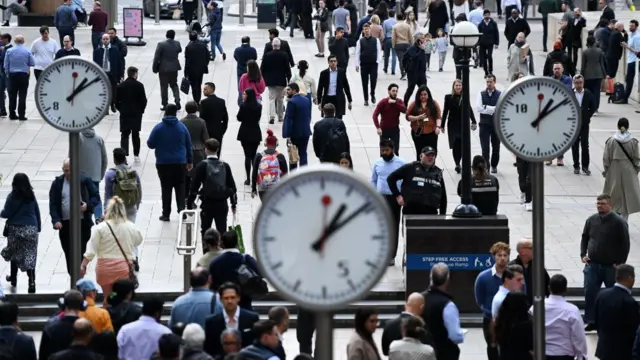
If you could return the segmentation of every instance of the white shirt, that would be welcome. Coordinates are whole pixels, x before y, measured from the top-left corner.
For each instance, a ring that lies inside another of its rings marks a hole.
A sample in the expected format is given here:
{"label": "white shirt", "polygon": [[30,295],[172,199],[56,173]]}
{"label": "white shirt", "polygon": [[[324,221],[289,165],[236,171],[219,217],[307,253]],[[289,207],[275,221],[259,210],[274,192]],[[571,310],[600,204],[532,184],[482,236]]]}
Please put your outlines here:
{"label": "white shirt", "polygon": [[574,90],[574,93],[578,101],[580,106],[582,106],[582,103],[584,95],[584,89],[580,92],[579,92],[576,90]]}
{"label": "white shirt", "polygon": [[230,319],[226,311],[223,311],[223,315],[227,329],[231,329],[238,330],[238,323],[240,311],[240,307],[238,306],[233,317],[234,323],[232,326],[230,323]]}
{"label": "white shirt", "polygon": [[[359,38],[356,44],[355,57],[355,65],[356,67],[360,67],[361,47],[361,42]],[[383,53],[382,50],[381,42],[380,41],[376,41],[376,63],[379,63],[379,61]]]}
{"label": "white shirt", "polygon": [[34,69],[38,70],[42,70],[53,62],[56,54],[60,47],[56,40],[49,38],[49,40],[45,41],[41,38],[38,38],[32,43],[31,48],[31,52],[33,55],[35,60],[35,64]]}
{"label": "white shirt", "polygon": [[492,301],[492,317],[495,319],[498,315],[499,310],[502,303],[510,291],[506,288],[503,286],[501,286],[498,291],[494,296],[494,297]]}
{"label": "white shirt", "polygon": [[[476,110],[477,110],[479,114],[492,115],[494,114],[495,110],[495,106],[485,105],[483,104],[482,93],[482,92],[487,91],[491,97],[496,90],[497,92],[497,88],[490,92],[488,89],[483,89],[478,93],[476,105]],[[495,270],[495,265],[494,268]]]}
{"label": "white shirt", "polygon": [[506,7],[511,6],[516,6],[519,12],[522,12],[521,0],[501,0],[501,7],[503,11],[504,13],[505,11],[505,16],[509,17],[511,16],[510,12],[509,14],[506,14]]}

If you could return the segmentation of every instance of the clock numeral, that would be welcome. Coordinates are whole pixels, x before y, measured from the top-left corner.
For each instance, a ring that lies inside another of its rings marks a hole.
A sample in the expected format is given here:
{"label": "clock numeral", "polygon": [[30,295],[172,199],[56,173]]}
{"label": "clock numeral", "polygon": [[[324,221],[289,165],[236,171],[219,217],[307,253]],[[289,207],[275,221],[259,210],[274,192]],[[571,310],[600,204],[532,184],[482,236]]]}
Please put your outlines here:
{"label": "clock numeral", "polygon": [[55,110],[59,110],[59,103],[57,102],[53,102],[53,109]]}
{"label": "clock numeral", "polygon": [[345,278],[349,276],[350,272],[349,268],[348,267],[347,262],[343,260],[344,261],[339,261],[337,264],[337,266],[340,270],[341,271],[339,275],[341,278]]}
{"label": "clock numeral", "polygon": [[528,110],[527,105],[528,104],[517,104],[515,105],[516,113],[523,113],[521,114],[527,113]]}

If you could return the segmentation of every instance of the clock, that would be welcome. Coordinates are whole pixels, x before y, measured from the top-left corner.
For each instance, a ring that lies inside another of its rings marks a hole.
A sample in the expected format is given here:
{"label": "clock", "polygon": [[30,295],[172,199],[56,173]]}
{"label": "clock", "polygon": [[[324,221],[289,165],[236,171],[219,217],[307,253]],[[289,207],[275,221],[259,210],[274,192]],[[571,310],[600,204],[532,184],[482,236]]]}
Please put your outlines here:
{"label": "clock", "polygon": [[77,56],[68,56],[55,61],[44,69],[39,78],[36,86],[35,97],[37,109],[44,120],[57,129],[68,132],[78,132],[92,127],[101,121],[108,113],[111,102],[111,86],[109,78],[100,66],[90,61]]}
{"label": "clock", "polygon": [[581,127],[581,113],[580,106],[572,90],[560,81],[547,77],[525,77],[513,83],[501,96],[494,112],[494,123],[496,131],[502,143],[518,157],[531,162],[540,162],[553,159],[564,154],[578,138]]}
{"label": "clock", "polygon": [[329,311],[338,309],[365,296],[386,271],[391,254],[393,235],[395,228],[387,203],[368,183],[353,172],[333,165],[326,164],[301,168],[289,175],[268,194],[260,209],[254,225],[253,236],[254,250],[262,273],[277,290],[286,298],[309,310]]}

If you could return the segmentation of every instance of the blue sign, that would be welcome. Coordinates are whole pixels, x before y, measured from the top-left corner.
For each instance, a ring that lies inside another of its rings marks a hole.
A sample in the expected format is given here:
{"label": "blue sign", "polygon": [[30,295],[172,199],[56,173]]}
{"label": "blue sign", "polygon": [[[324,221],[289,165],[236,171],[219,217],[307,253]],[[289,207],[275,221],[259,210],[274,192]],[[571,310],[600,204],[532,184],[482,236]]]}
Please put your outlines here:
{"label": "blue sign", "polygon": [[464,270],[481,271],[490,268],[494,265],[494,260],[492,255],[488,254],[406,254],[406,270],[429,270],[436,264],[441,262],[447,264],[450,270]]}

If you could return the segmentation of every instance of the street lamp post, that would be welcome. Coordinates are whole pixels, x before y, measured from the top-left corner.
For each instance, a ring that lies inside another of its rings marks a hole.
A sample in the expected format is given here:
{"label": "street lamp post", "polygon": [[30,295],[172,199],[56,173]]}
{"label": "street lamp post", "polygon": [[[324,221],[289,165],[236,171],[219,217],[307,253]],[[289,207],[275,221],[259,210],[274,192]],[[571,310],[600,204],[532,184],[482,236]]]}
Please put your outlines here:
{"label": "street lamp post", "polygon": [[470,118],[470,91],[469,93],[470,81],[469,76],[470,72],[469,68],[471,52],[471,48],[475,47],[481,35],[478,31],[477,27],[472,23],[467,21],[456,23],[449,36],[458,51],[462,51],[462,56],[458,61],[456,66],[461,68],[463,89],[462,98],[462,118],[458,120],[461,124],[462,168],[461,204],[456,207],[453,213],[453,217],[460,217],[473,218],[483,216],[472,203],[471,198],[471,183],[472,179],[471,166],[471,147]]}

